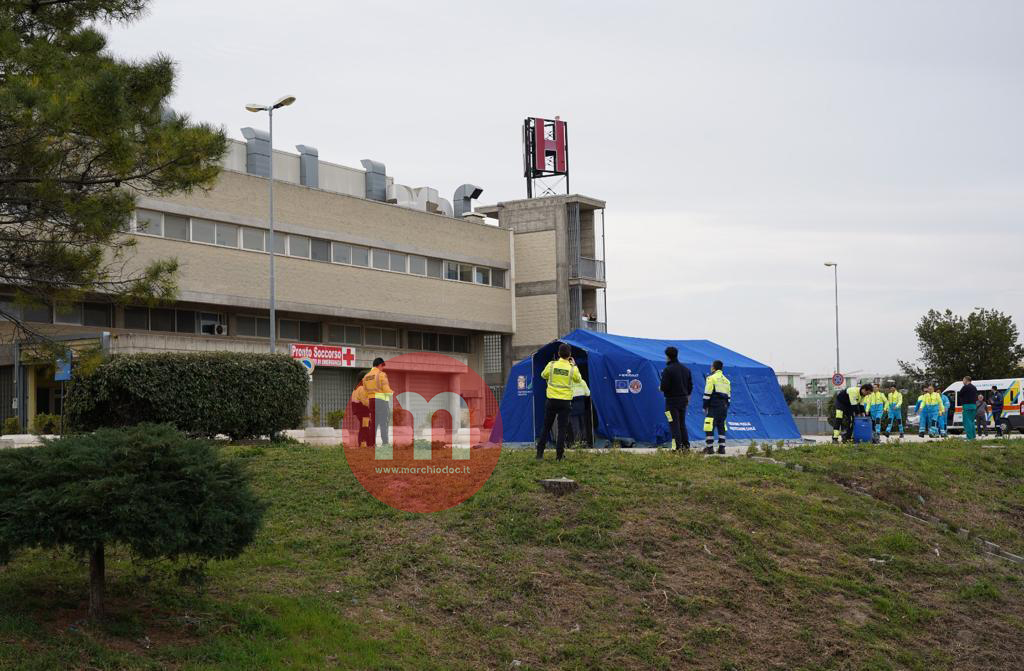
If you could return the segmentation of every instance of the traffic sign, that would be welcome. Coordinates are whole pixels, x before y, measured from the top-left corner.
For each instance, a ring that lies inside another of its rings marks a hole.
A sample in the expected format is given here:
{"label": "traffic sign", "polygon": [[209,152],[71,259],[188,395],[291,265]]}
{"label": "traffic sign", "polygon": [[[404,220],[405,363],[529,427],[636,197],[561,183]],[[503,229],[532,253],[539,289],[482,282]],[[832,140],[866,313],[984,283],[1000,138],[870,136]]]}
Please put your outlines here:
{"label": "traffic sign", "polygon": [[843,387],[845,380],[845,378],[842,373],[836,372],[832,377],[832,381],[833,385],[837,387]]}
{"label": "traffic sign", "polygon": [[73,355],[71,350],[67,350],[64,357],[56,359],[54,377],[54,381],[70,381],[72,374],[72,363]]}
{"label": "traffic sign", "polygon": [[309,358],[302,358],[298,359],[299,363],[303,365],[306,369],[307,373],[311,379],[314,370],[316,366],[315,362]]}

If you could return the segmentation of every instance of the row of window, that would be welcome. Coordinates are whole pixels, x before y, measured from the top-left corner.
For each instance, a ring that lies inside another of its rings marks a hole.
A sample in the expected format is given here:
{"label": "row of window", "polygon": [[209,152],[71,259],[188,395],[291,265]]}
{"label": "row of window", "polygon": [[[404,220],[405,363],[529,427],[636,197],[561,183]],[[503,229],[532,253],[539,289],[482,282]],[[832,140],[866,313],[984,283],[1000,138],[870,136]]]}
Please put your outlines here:
{"label": "row of window", "polygon": [[[344,324],[326,324],[326,334],[318,321],[283,319],[278,319],[278,335],[281,339],[304,342],[392,347],[400,347],[398,329]],[[153,308],[127,305],[124,309],[124,328],[172,333],[216,335],[218,326],[227,324],[225,316],[221,313],[171,308]],[[16,318],[31,322],[106,327],[113,327],[113,306],[109,303],[91,302],[77,303],[65,308],[29,307],[16,305],[12,296],[0,295],[0,310]],[[470,353],[470,337],[462,334],[408,331],[408,348],[415,350],[464,353]],[[236,336],[269,338],[269,318],[249,315],[238,315],[236,319]]]}
{"label": "row of window", "polygon": [[[321,262],[349,265],[504,288],[506,279],[505,270],[362,246],[299,235],[274,232],[274,246],[276,254],[308,259]],[[261,229],[147,210],[137,210],[134,232],[172,239],[266,252],[268,232]]]}

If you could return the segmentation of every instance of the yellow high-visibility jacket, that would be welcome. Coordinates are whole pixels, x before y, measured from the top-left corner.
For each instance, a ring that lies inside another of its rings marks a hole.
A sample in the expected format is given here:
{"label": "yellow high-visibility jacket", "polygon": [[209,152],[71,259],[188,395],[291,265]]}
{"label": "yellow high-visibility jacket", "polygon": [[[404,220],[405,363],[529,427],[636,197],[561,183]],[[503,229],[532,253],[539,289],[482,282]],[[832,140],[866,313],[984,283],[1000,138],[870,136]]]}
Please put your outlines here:
{"label": "yellow high-visibility jacket", "polygon": [[374,367],[363,377],[363,384],[368,398],[390,401],[394,391],[390,387],[386,373],[381,369]]}
{"label": "yellow high-visibility jacket", "polygon": [[582,378],[577,368],[565,359],[559,359],[548,363],[542,372],[541,377],[548,382],[546,396],[550,399],[567,400],[571,401],[573,397],[573,383],[582,383]]}

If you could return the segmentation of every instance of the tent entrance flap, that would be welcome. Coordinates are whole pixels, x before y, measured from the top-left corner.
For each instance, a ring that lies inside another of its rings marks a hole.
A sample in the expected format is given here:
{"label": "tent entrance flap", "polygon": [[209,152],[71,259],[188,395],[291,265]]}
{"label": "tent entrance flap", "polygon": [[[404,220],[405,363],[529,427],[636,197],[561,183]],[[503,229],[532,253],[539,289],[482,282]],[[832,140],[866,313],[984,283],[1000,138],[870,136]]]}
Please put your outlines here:
{"label": "tent entrance flap", "polygon": [[573,347],[573,355],[591,391],[591,403],[596,419],[594,433],[600,438],[655,445],[668,443],[671,439],[665,413],[664,399],[660,391],[660,376],[665,364],[664,348],[673,344],[679,351],[679,359],[690,371],[695,387],[687,410],[686,425],[691,438],[703,435],[703,413],[700,400],[705,378],[709,375],[711,361],[723,360],[725,372],[732,382],[733,398],[727,423],[727,433],[730,440],[799,439],[800,434],[784,400],[773,370],[768,366],[707,340],[657,340],[575,330],[562,339],[547,344],[513,366],[502,398],[501,411],[505,442],[534,442],[543,423],[546,385],[540,375],[545,365],[557,355],[558,343],[563,342]]}

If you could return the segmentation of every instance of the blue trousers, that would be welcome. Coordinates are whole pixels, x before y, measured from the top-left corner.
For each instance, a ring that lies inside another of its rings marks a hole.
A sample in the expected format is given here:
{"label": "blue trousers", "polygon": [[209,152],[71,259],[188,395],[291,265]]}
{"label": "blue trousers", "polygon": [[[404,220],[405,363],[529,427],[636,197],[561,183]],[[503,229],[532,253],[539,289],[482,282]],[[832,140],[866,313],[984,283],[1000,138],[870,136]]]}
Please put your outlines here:
{"label": "blue trousers", "polygon": [[882,422],[883,410],[877,410],[872,409],[870,416],[871,417],[873,433],[877,435],[881,433],[881,426]]}
{"label": "blue trousers", "polygon": [[921,409],[919,416],[920,417],[919,436],[924,436],[926,431],[929,436],[935,436],[937,432],[937,423],[938,419],[936,409],[931,407],[925,407]]}
{"label": "blue trousers", "polygon": [[937,419],[938,431],[939,435],[943,437],[947,436],[947,419],[948,415],[946,411],[945,411],[940,408]]}
{"label": "blue trousers", "polygon": [[892,413],[891,411],[889,418],[888,426],[886,431],[886,435],[896,430],[898,424],[900,436],[904,434],[904,424],[902,414],[901,412]]}

